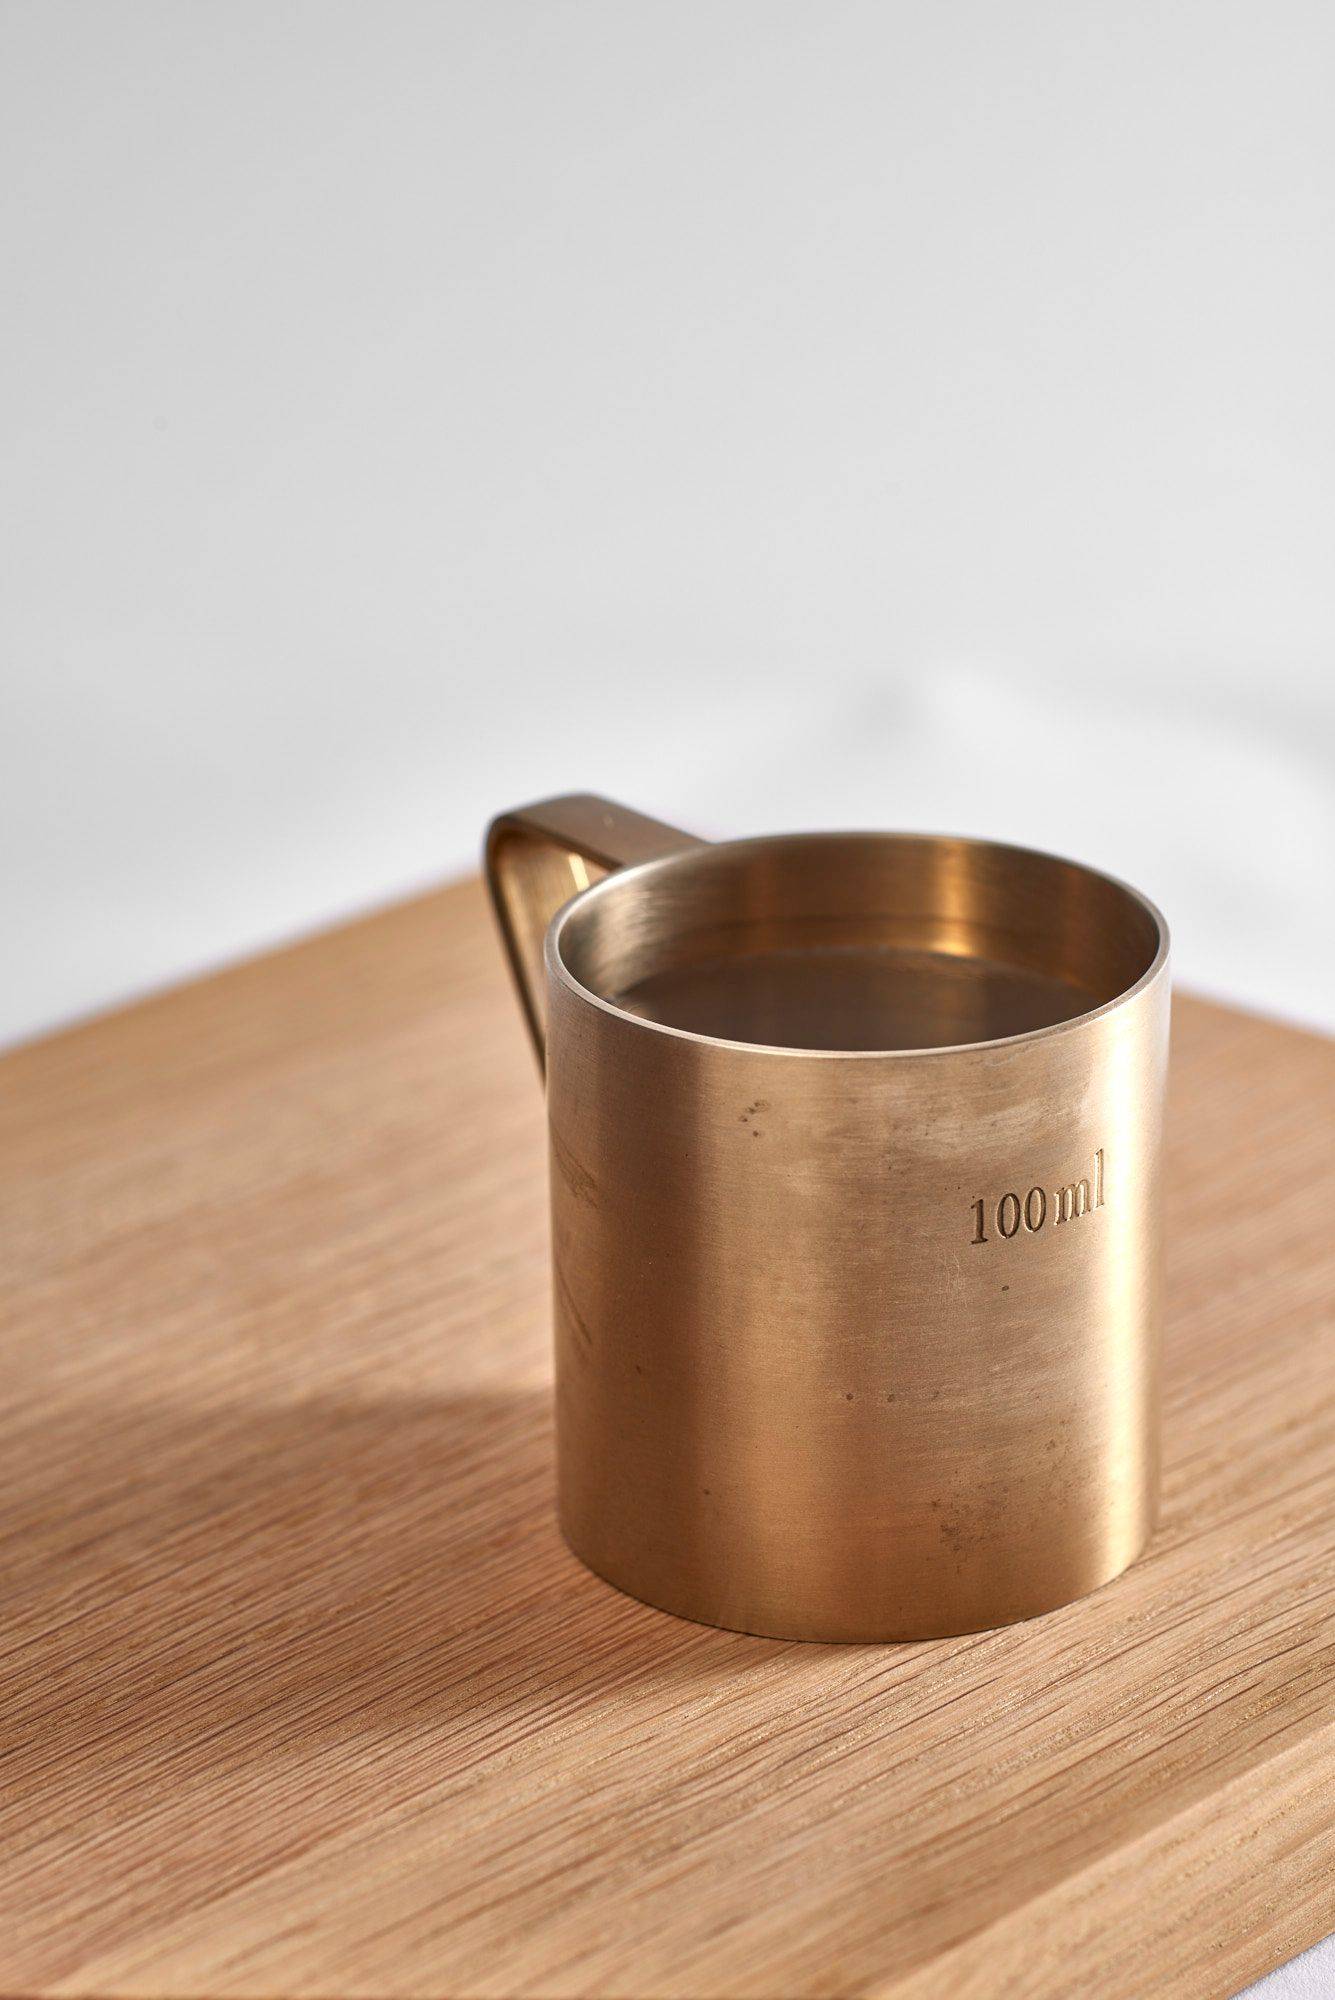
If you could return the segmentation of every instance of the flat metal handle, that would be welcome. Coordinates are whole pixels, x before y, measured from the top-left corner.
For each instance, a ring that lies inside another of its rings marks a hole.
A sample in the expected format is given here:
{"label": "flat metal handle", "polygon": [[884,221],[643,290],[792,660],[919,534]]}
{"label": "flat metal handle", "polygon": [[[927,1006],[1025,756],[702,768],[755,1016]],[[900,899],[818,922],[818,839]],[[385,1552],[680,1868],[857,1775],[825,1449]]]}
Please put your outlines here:
{"label": "flat metal handle", "polygon": [[485,845],[485,870],[493,906],[540,1068],[545,1070],[546,1009],[542,946],[553,915],[571,898],[610,872],[702,844],[697,838],[600,796],[577,794],[551,798],[498,815],[488,828]]}

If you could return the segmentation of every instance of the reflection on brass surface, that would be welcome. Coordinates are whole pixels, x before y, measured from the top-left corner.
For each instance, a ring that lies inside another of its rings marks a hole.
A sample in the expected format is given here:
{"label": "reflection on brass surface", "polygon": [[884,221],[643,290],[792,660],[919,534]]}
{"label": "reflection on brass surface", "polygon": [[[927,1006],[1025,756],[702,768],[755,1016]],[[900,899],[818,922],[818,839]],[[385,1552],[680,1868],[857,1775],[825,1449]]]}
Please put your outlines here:
{"label": "reflection on brass surface", "polygon": [[1093,1008],[1098,1000],[1085,990],[1039,972],[961,956],[880,946],[766,950],[675,967],[650,975],[613,997],[615,1003],[647,1019],[709,1036],[796,1048],[859,1050],[928,1048],[1028,1032]]}
{"label": "reflection on brass surface", "polygon": [[488,833],[488,875],[511,964],[549,1086],[560,1512],[568,1541],[591,1567],[638,1598],[707,1623],[785,1637],[858,1641],[939,1636],[1031,1617],[1105,1583],[1136,1557],[1152,1529],[1157,1491],[1160,1135],[1169,1001],[1166,927],[1142,896],[1087,868],[1025,850],[953,838],[818,833],[707,845],[601,799],[571,797],[501,816]]}

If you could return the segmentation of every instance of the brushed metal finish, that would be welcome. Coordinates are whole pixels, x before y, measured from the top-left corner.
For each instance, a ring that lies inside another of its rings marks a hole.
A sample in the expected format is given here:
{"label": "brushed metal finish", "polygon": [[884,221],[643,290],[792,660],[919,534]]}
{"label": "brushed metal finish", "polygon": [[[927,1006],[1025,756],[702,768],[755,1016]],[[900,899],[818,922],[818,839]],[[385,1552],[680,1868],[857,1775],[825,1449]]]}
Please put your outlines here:
{"label": "brushed metal finish", "polygon": [[[1137,1556],[1153,1529],[1158,1485],[1161,1123],[1169,1009],[1167,929],[1150,903],[1110,878],[1057,858],[974,840],[870,834],[784,836],[709,845],[584,798],[502,816],[488,840],[488,875],[521,989],[537,987],[536,938],[545,931],[545,1000],[527,1002],[536,1042],[546,1047],[550,1131],[560,1518],[570,1545],[594,1570],[640,1599],[702,1622],[780,1637],[861,1642],[942,1636],[1032,1617],[1104,1584]],[[634,859],[657,839],[670,851],[580,888],[578,863],[611,869],[621,823]]]}

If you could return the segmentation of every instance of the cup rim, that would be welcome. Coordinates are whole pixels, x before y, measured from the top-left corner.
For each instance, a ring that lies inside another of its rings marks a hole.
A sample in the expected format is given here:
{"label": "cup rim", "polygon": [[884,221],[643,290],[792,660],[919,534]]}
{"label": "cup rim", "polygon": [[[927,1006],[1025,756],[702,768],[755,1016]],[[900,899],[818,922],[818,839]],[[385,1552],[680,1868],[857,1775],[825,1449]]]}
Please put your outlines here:
{"label": "cup rim", "polygon": [[[1163,977],[1170,959],[1170,931],[1162,912],[1150,898],[1118,876],[1047,850],[970,835],[853,828],[775,833],[698,844],[615,871],[571,897],[553,916],[544,939],[544,959],[547,970],[577,998],[637,1030],[732,1052],[840,1062],[936,1059],[1040,1043],[1084,1029],[1134,1000]],[[1146,970],[1130,985],[1095,1008],[1042,1027],[973,1042],[940,1044],[925,1048],[839,1049],[768,1043],[708,1035],[634,1013],[588,987],[574,975],[561,952],[562,934],[575,913],[596,900],[615,896],[631,881],[644,882],[694,860],[702,849],[735,852],[802,843],[820,844],[852,840],[924,845],[952,842],[994,854],[1053,862],[1117,889],[1139,907],[1153,924],[1158,945]]]}

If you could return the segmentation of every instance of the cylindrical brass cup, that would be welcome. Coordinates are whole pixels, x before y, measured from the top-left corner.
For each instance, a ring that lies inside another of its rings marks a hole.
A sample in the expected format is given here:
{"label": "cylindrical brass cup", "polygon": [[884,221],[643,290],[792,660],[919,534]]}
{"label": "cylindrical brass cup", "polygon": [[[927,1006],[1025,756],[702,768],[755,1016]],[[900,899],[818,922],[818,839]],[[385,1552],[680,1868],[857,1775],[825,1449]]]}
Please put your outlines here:
{"label": "cylindrical brass cup", "polygon": [[549,1083],[560,1516],[569,1543],[591,1568],[634,1596],[690,1619],[785,1638],[867,1641],[941,1636],[1030,1618],[1106,1583],[1136,1557],[1153,1529],[1158,1481],[1161,1121],[1170,1012],[1166,928],[1152,904],[1109,877],[1058,858],[983,841],[874,834],[793,835],[707,845],[599,800],[573,798],[502,816],[488,838],[489,879]]}

